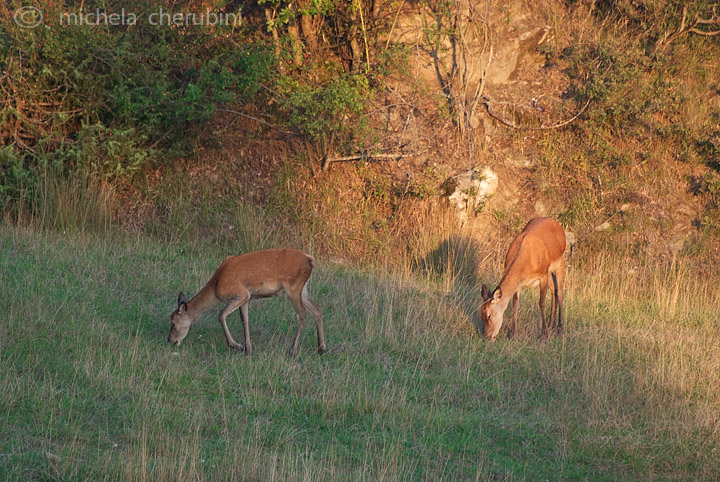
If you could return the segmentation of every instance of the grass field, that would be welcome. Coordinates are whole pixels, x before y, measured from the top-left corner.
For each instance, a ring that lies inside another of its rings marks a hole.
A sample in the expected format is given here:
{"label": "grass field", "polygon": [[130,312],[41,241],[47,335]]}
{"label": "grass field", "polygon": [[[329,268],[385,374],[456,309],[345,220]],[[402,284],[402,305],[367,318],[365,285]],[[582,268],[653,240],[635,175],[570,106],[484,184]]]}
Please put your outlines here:
{"label": "grass field", "polygon": [[[629,275],[624,263],[590,258],[568,272],[565,337],[544,342],[537,339],[536,293],[524,292],[519,339],[487,343],[474,332],[478,294],[474,287],[447,291],[411,275],[391,276],[320,263],[311,279],[310,294],[323,307],[328,354],[317,356],[313,322],[308,319],[296,360],[285,356],[294,331],[294,313],[285,297],[251,303],[250,322],[254,351],[250,358],[227,348],[214,310],[195,323],[181,348],[166,345],[169,317],[180,289],[194,295],[226,254],[218,249],[110,235],[105,237],[42,235],[32,230],[2,227],[0,235],[0,480],[613,480],[720,480],[720,297],[717,281],[698,279],[682,261],[660,268],[641,268]],[[229,325],[237,340],[242,340],[240,317],[233,313]]]}

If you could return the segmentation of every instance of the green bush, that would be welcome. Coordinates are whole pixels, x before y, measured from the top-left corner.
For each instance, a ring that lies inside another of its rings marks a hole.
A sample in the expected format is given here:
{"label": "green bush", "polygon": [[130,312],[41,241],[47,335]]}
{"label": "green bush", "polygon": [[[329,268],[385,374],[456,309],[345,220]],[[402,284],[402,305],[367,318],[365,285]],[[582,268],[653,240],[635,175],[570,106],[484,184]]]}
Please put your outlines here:
{"label": "green bush", "polygon": [[694,176],[689,179],[692,193],[704,200],[705,205],[705,209],[701,214],[698,220],[698,227],[702,228],[706,231],[711,232],[720,233],[720,174],[713,171],[700,176]]}
{"label": "green bush", "polygon": [[0,208],[6,208],[12,201],[19,200],[25,192],[33,189],[35,184],[35,179],[32,172],[26,168],[22,157],[17,155],[11,146],[6,146],[0,149]]}
{"label": "green bush", "polygon": [[[7,144],[0,154],[0,209],[5,210],[25,192],[32,194],[39,184],[38,176],[48,165],[59,175],[81,175],[87,178],[131,179],[159,160],[183,153],[201,133],[218,106],[231,102],[240,103],[256,100],[261,84],[272,77],[275,66],[274,53],[261,42],[252,41],[242,28],[232,25],[152,25],[146,20],[162,6],[154,2],[139,0],[127,2],[72,1],[59,2],[40,0],[32,4],[43,14],[42,23],[35,28],[26,28],[16,22],[13,15],[23,4],[13,0],[7,7],[10,15],[0,15],[0,73],[0,122],[0,144]],[[135,23],[119,25],[94,24],[78,20],[81,7],[86,14],[125,12],[125,16],[136,15]],[[192,1],[173,6],[176,11],[192,12],[198,9]],[[226,9],[226,1],[213,1],[206,8]]]}
{"label": "green bush", "polygon": [[153,148],[141,147],[145,138],[142,134],[138,134],[134,128],[118,129],[110,129],[100,123],[88,126],[83,126],[82,130],[77,134],[77,141],[66,149],[64,154],[71,167],[88,177],[125,178],[131,178],[157,156]]}
{"label": "green bush", "polygon": [[362,75],[341,74],[323,85],[315,86],[290,76],[285,76],[278,81],[278,90],[281,95],[281,108],[286,116],[286,125],[313,139],[318,139],[322,137],[331,137],[336,134],[362,131],[366,121],[360,116],[363,110],[365,101],[372,92],[366,76]]}
{"label": "green bush", "polygon": [[[156,3],[142,1],[120,2],[65,2],[39,1],[34,4],[45,16],[38,28],[24,28],[16,23],[12,13],[22,6],[15,0],[9,7],[11,15],[0,18],[0,70],[8,74],[0,77],[0,89],[12,95],[0,100],[0,140],[13,146],[28,168],[28,152],[53,155],[68,162],[97,155],[99,143],[113,134],[122,140],[102,148],[111,158],[78,163],[86,172],[94,164],[103,176],[113,173],[121,175],[141,169],[155,158],[155,148],[174,149],[183,147],[197,135],[218,106],[229,102],[253,100],[261,82],[270,77],[274,64],[272,52],[252,42],[236,42],[246,35],[234,25],[153,25],[144,20],[160,8]],[[85,12],[124,12],[138,16],[135,24],[123,25],[87,24],[67,16],[78,14],[83,3]],[[192,1],[174,8],[193,11]],[[225,2],[215,2],[209,7],[224,8]],[[85,147],[91,148],[89,153],[78,152]],[[69,155],[53,153],[65,149]],[[99,135],[92,142],[89,135]]]}

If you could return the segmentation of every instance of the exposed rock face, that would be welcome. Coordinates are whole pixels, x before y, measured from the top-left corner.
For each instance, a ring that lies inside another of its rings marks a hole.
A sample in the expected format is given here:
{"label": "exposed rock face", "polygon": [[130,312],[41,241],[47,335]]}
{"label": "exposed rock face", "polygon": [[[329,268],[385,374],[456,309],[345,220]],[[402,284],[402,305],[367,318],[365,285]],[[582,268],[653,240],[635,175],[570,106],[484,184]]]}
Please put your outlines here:
{"label": "exposed rock face", "polygon": [[[472,86],[481,81],[487,67],[487,74],[484,80],[488,85],[500,87],[516,82],[521,78],[531,75],[545,65],[546,57],[539,51],[540,47],[553,42],[555,33],[552,27],[545,25],[544,19],[538,14],[535,2],[524,0],[511,0],[503,2],[502,8],[490,8],[487,20],[492,33],[493,43],[492,55],[486,38],[467,26],[473,24],[480,25],[485,21],[484,8],[471,0],[475,6],[468,10],[469,4],[458,3],[447,11],[430,2],[426,7],[409,8],[398,17],[390,38],[392,43],[417,46],[413,50],[415,58],[410,61],[416,76],[433,84],[439,82],[441,87],[453,89],[463,89],[455,78],[461,71],[465,82]],[[429,33],[433,35],[434,43],[426,43]],[[453,28],[459,29],[452,36],[447,33]]]}
{"label": "exposed rock face", "polygon": [[493,170],[488,167],[482,166],[478,166],[458,174],[446,180],[441,187],[448,200],[450,207],[454,209],[461,225],[467,224],[469,211],[476,212],[482,207],[489,197],[497,192],[499,181],[498,175]]}
{"label": "exposed rock face", "polygon": [[488,77],[487,81],[491,84],[502,84],[517,80],[519,71],[536,71],[544,65],[546,60],[545,55],[541,54],[538,49],[554,38],[554,33],[550,26],[542,26],[525,31],[516,36],[507,39],[493,61],[492,68],[488,70]]}

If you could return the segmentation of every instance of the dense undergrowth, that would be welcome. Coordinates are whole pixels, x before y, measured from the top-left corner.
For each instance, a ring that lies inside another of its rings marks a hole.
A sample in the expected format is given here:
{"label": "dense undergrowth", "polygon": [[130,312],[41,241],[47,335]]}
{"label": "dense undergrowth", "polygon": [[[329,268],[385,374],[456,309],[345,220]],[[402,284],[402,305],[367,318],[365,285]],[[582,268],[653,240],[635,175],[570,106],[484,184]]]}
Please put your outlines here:
{"label": "dense undergrowth", "polygon": [[[44,14],[40,28],[25,28],[14,19],[20,2],[5,5],[0,34],[1,100],[0,131],[0,208],[7,218],[43,217],[49,184],[101,187],[111,220],[155,234],[170,220],[198,219],[200,231],[232,216],[232,197],[266,213],[267,218],[327,254],[367,261],[408,249],[396,240],[420,235],[421,221],[444,179],[466,163],[458,146],[474,147],[479,162],[503,162],[491,156],[499,145],[532,153],[534,163],[523,186],[534,195],[559,200],[553,212],[567,227],[584,235],[608,218],[622,219],[608,243],[625,229],[661,232],[670,225],[682,226],[686,249],[711,253],[717,238],[720,92],[717,36],[701,35],[717,25],[710,2],[665,2],[541,2],[536,11],[553,30],[555,41],[543,46],[547,73],[555,73],[567,105],[588,105],[578,119],[562,129],[543,131],[468,131],[458,116],[464,85],[453,79],[437,90],[414,79],[408,66],[411,51],[432,47],[440,56],[465,33],[453,21],[470,14],[500,46],[483,8],[466,11],[462,2],[439,6],[422,3],[408,10],[378,0],[349,7],[342,2],[263,2],[256,4],[174,2],[177,11],[235,13],[242,21],[228,25],[151,25],[146,19],[166,4],[153,2],[40,2],[35,6]],[[387,150],[414,155],[416,162],[398,169],[377,164],[332,165],[331,173],[318,174],[329,158],[361,152],[366,155]],[[139,16],[137,25],[69,25],[69,14],[77,14],[82,4],[85,12],[125,10]],[[420,45],[388,41],[400,19],[416,11],[431,18]],[[178,174],[190,166],[206,166],[236,181],[226,187],[196,178],[190,183]],[[530,215],[527,209],[494,206],[492,215],[510,233]],[[637,239],[636,252],[652,250],[653,239]],[[251,147],[243,156],[231,154],[243,145]]]}
{"label": "dense undergrowth", "polygon": [[[716,224],[713,217],[717,209],[718,155],[718,120],[720,113],[717,55],[718,44],[714,38],[687,29],[693,20],[714,18],[712,5],[701,2],[657,2],[651,3],[605,2],[589,13],[589,23],[573,22],[567,26],[570,36],[585,40],[550,55],[565,61],[574,86],[569,90],[592,100],[583,121],[569,130],[542,140],[543,168],[540,174],[552,176],[570,174],[563,186],[571,197],[582,202],[563,216],[570,225],[593,211],[609,210],[633,198],[634,193],[654,191],[647,184],[654,184],[668,190],[681,190],[695,194],[704,208],[696,223],[702,230],[713,231]],[[598,16],[604,15],[613,20],[600,29],[592,29]]]}
{"label": "dense undergrowth", "polygon": [[[196,143],[205,136],[208,122],[219,109],[255,118],[269,126],[275,115],[278,127],[315,139],[322,133],[338,131],[336,118],[362,111],[362,101],[370,92],[366,76],[343,71],[342,65],[317,60],[313,66],[282,67],[289,56],[279,51],[279,39],[274,47],[265,35],[265,23],[258,20],[259,5],[247,6],[225,1],[172,3],[141,1],[128,2],[40,1],[29,7],[15,1],[2,7],[0,38],[0,141],[4,146],[0,151],[0,210],[17,216],[18,200],[38,202],[42,175],[48,171],[63,176],[103,179],[138,185],[152,167],[173,166],[178,159],[192,152]],[[211,15],[231,15],[230,20],[201,23],[197,20]],[[172,20],[174,13],[197,15],[183,25]],[[256,112],[267,103],[275,106],[267,112]],[[326,71],[323,81],[311,80]]]}

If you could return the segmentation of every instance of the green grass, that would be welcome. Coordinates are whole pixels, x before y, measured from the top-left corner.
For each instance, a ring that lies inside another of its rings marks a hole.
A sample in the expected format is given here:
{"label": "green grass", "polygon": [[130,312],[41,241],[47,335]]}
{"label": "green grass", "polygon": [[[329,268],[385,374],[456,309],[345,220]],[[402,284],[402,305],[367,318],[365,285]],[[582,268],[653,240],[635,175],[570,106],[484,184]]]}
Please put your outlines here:
{"label": "green grass", "polygon": [[[318,357],[313,322],[308,319],[297,360],[285,356],[294,332],[294,312],[284,297],[250,303],[250,320],[254,351],[250,358],[227,348],[214,310],[196,322],[180,349],[164,343],[177,292],[196,293],[226,254],[219,249],[138,238],[42,235],[33,230],[2,227],[0,239],[0,480],[486,480],[490,479],[713,480],[720,479],[720,333],[717,328],[718,284],[695,277],[681,262],[628,275],[625,265],[590,259],[568,273],[566,337],[543,342],[536,338],[536,293],[523,295],[519,339],[488,344],[474,333],[474,291],[448,292],[409,275],[396,277],[321,264],[311,279],[310,293],[323,308],[329,353]],[[243,338],[238,314],[230,316],[232,334]]]}

